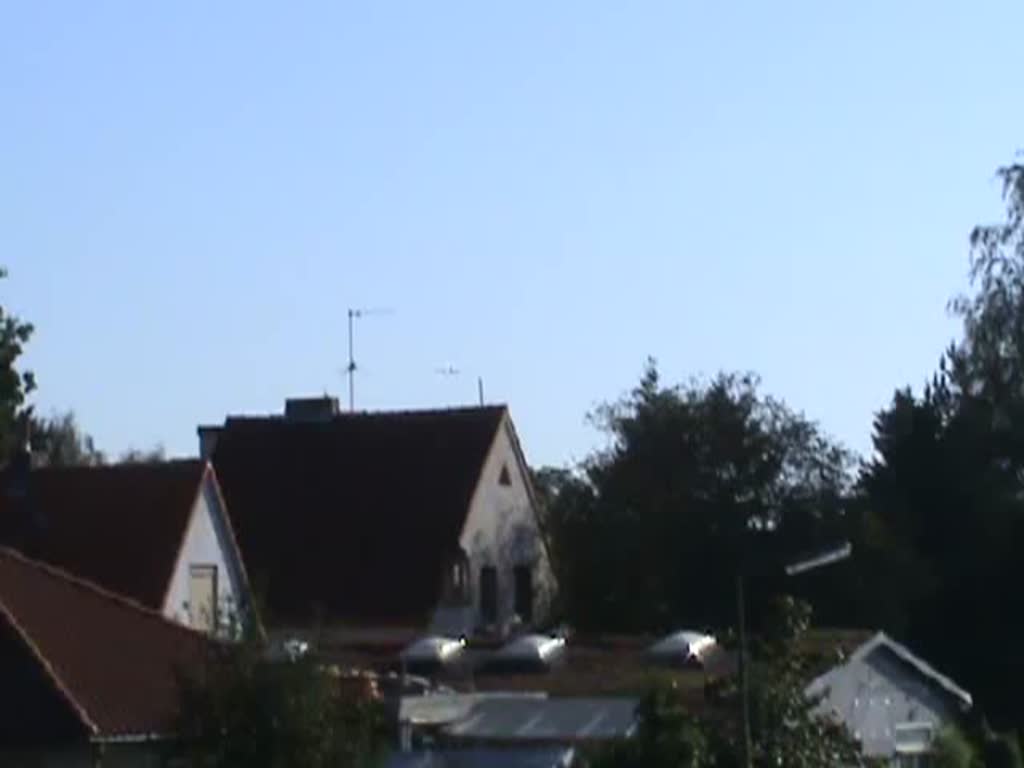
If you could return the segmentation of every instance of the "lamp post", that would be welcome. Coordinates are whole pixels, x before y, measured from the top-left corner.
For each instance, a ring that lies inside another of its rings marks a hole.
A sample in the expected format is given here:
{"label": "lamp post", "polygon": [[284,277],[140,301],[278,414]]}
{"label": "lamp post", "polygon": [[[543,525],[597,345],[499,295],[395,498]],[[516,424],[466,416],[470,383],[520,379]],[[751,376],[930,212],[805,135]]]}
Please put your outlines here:
{"label": "lamp post", "polygon": [[[741,713],[743,748],[743,764],[745,768],[752,768],[752,740],[750,726],[749,699],[749,674],[746,656],[745,602],[742,570],[737,570],[736,587],[739,645],[738,669],[741,691]],[[852,546],[848,541],[786,565],[784,569],[787,576],[795,576],[847,559],[852,553]]]}

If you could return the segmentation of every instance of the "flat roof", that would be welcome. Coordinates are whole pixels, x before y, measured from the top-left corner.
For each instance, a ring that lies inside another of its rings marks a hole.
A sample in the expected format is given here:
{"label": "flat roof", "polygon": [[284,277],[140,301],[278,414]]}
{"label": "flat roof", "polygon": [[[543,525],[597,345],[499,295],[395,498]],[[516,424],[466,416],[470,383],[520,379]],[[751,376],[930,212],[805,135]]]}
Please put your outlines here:
{"label": "flat roof", "polygon": [[631,733],[635,725],[638,700],[630,697],[545,698],[515,697],[509,698],[493,697],[477,701],[465,717],[450,724],[443,729],[443,734],[450,739],[477,741],[554,741],[567,743],[624,738]]}

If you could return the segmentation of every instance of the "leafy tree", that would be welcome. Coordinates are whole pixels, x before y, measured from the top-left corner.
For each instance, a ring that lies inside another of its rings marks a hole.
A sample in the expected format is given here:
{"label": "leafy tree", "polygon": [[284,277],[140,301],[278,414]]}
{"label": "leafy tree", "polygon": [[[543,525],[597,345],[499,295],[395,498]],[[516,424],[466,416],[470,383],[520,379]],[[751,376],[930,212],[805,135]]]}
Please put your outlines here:
{"label": "leafy tree", "polygon": [[953,384],[966,396],[984,398],[1002,407],[995,415],[1004,427],[1020,412],[1010,404],[1018,405],[1024,395],[1024,165],[1014,164],[999,169],[1005,204],[1005,219],[999,223],[977,226],[971,233],[970,279],[976,290],[973,295],[961,295],[952,302],[952,308],[964,321],[963,341],[950,350],[950,371]]}
{"label": "leafy tree", "polygon": [[383,716],[378,704],[369,697],[344,688],[336,676],[307,656],[293,661],[268,661],[256,639],[249,639],[241,643],[217,646],[200,675],[182,678],[181,714],[177,730],[179,755],[190,768],[342,768],[366,765],[380,747],[383,734]]}
{"label": "leafy tree", "polygon": [[[638,385],[625,399],[600,408],[592,418],[609,436],[609,446],[591,456],[576,472],[539,472],[548,506],[544,517],[568,619],[579,626],[611,630],[660,630],[680,623],[722,625],[733,621],[734,575],[739,567],[777,575],[784,557],[844,534],[847,523],[844,500],[853,468],[849,454],[823,436],[815,425],[777,400],[760,394],[755,377],[723,374],[711,380],[677,387],[662,386],[654,361],[650,361]],[[773,586],[771,578],[757,580],[749,596],[753,616]]]}
{"label": "leafy tree", "polygon": [[603,749],[597,751],[590,764],[594,768],[701,768],[716,765],[716,757],[706,734],[707,724],[689,714],[676,687],[665,684],[654,687],[642,700],[637,713],[639,724],[636,734],[631,738],[615,742]]}
{"label": "leafy tree", "polygon": [[[810,625],[811,607],[797,599],[785,598],[773,602],[756,660],[752,696],[752,764],[758,768],[783,766],[801,768],[833,768],[838,765],[858,766],[864,763],[857,745],[842,725],[815,712],[815,703],[803,694],[807,679],[806,661],[796,650]],[[739,736],[737,687],[727,688],[714,695],[707,715],[698,718],[689,713],[677,690],[669,686],[658,686],[645,696],[638,711],[639,725],[635,736],[599,752],[593,764],[598,768],[616,768],[685,766],[689,768],[738,768],[743,765],[743,752]]]}
{"label": "leafy tree", "polygon": [[809,678],[808,660],[798,651],[811,624],[811,607],[806,603],[788,596],[773,600],[765,625],[760,654],[755,658],[751,699],[751,728],[753,740],[753,763],[758,766],[794,766],[798,768],[824,768],[838,765],[855,766],[863,763],[858,746],[843,725],[815,711],[816,702],[806,697],[805,687]]}
{"label": "leafy tree", "polygon": [[[35,380],[31,371],[18,371],[17,362],[34,330],[32,325],[9,313],[0,305],[0,463],[7,461],[19,439],[18,420],[26,415],[23,411],[26,397],[35,387]],[[6,270],[0,268],[0,280],[7,276]]]}
{"label": "leafy tree", "polygon": [[932,746],[932,762],[936,768],[973,768],[977,758],[974,747],[961,730],[953,726],[948,726],[940,730],[936,736]]}
{"label": "leafy tree", "polygon": [[131,448],[121,454],[118,459],[118,463],[125,464],[135,464],[158,463],[166,460],[166,453],[163,445],[157,445],[147,450]]}
{"label": "leafy tree", "polygon": [[81,431],[72,411],[61,414],[55,414],[47,419],[33,420],[31,436],[33,454],[46,466],[91,466],[104,464],[105,456],[96,448],[92,438]]}
{"label": "leafy tree", "polygon": [[[952,308],[963,319],[963,336],[940,361],[939,371],[920,397],[901,390],[875,423],[876,457],[862,474],[864,501],[885,545],[885,559],[897,565],[884,602],[900,606],[878,623],[906,639],[916,650],[964,685],[1001,728],[1024,725],[1024,705],[1015,692],[1024,682],[1024,662],[1018,650],[1024,642],[1024,601],[1008,586],[1024,580],[1024,561],[1019,554],[1024,544],[1024,270],[1024,166],[1013,165],[1000,170],[1007,208],[1004,222],[975,228],[971,236],[971,294],[957,297]],[[969,648],[957,640],[951,626],[964,628],[974,638]],[[901,613],[904,618],[893,627],[892,615]]]}
{"label": "leafy tree", "polygon": [[1021,749],[1015,733],[1009,733],[1002,735],[992,735],[986,739],[983,751],[985,768],[1022,768],[1024,761],[1021,757]]}

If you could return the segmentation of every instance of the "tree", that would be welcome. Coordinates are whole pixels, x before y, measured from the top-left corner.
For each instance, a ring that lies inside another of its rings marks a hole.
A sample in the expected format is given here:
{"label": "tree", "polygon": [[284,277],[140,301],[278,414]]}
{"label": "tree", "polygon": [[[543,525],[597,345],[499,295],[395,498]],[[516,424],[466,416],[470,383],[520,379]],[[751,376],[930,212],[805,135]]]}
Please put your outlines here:
{"label": "tree", "polygon": [[637,711],[638,729],[633,737],[615,742],[596,753],[590,763],[592,768],[704,768],[716,765],[715,754],[706,734],[707,724],[688,713],[676,687],[665,684],[654,686],[643,698]]}
{"label": "tree", "polygon": [[592,418],[610,438],[607,448],[592,455],[576,472],[542,473],[541,496],[548,502],[544,517],[568,620],[580,627],[606,630],[662,630],[680,623],[717,626],[733,623],[734,575],[740,567],[775,574],[754,583],[749,602],[754,618],[772,588],[785,556],[839,536],[847,523],[844,496],[851,480],[852,461],[845,451],[822,435],[814,424],[771,397],[761,396],[754,376],[722,374],[711,380],[677,387],[662,386],[655,364],[650,360],[638,386],[621,401],[601,407]]}
{"label": "tree", "polygon": [[[951,308],[963,320],[963,334],[940,361],[939,370],[920,397],[901,390],[875,423],[876,458],[864,469],[861,486],[865,505],[885,545],[887,561],[901,564],[884,593],[886,602],[899,605],[882,624],[974,693],[977,701],[1001,728],[1024,725],[1024,707],[1015,691],[1024,681],[1024,662],[1018,650],[1024,642],[1024,601],[1008,586],[1024,580],[1024,562],[1019,554],[1024,546],[1024,273],[1024,166],[1012,165],[1000,170],[1007,210],[1004,222],[976,227],[971,234],[970,273],[972,293],[955,298]],[[968,628],[981,655],[954,639],[950,625]],[[895,613],[903,617],[895,627],[888,624]]]}
{"label": "tree", "polygon": [[69,411],[62,414],[55,414],[47,419],[34,419],[31,431],[31,438],[33,454],[44,466],[92,466],[104,464],[105,456],[96,448],[92,438],[81,431],[73,413]]}
{"label": "tree", "polygon": [[332,672],[306,656],[293,661],[268,661],[258,640],[251,638],[241,643],[216,646],[200,675],[182,678],[180,716],[177,729],[179,755],[190,768],[346,768],[365,765],[379,748],[384,733],[382,713],[377,702],[359,692],[346,689]]}
{"label": "tree", "polygon": [[163,445],[158,445],[146,450],[135,448],[131,448],[121,454],[118,459],[118,463],[123,464],[138,464],[157,463],[166,461],[166,454]]}
{"label": "tree", "polygon": [[863,762],[858,746],[843,725],[815,711],[817,702],[805,695],[805,687],[809,678],[808,661],[798,650],[811,624],[811,607],[806,603],[787,595],[773,601],[767,618],[759,655],[755,657],[751,703],[754,764],[758,766],[793,766],[797,768],[823,768],[840,765],[857,766]]}
{"label": "tree", "polygon": [[[9,313],[0,305],[0,463],[6,462],[10,457],[19,439],[19,419],[25,417],[24,406],[26,397],[35,387],[35,379],[31,371],[18,371],[17,364],[25,345],[29,340],[34,330],[32,325]],[[7,271],[0,267],[0,279],[7,278]]]}
{"label": "tree", "polygon": [[[993,403],[1004,405],[1018,403],[1024,395],[1024,165],[1012,164],[999,169],[998,174],[1002,182],[1005,205],[1005,220],[999,223],[977,226],[971,233],[970,280],[976,290],[973,295],[961,295],[952,301],[952,309],[964,321],[963,341],[950,349],[951,375],[953,383],[965,396],[986,398]],[[997,414],[1004,423],[1019,412],[1007,411]]]}
{"label": "tree", "polygon": [[932,762],[936,768],[973,768],[976,760],[976,754],[973,746],[960,729],[952,726],[948,726],[940,730],[936,736],[932,746]]}
{"label": "tree", "polygon": [[[838,765],[858,766],[864,763],[857,745],[842,725],[814,711],[816,703],[804,694],[807,677],[807,662],[796,650],[810,625],[811,610],[807,604],[792,598],[774,600],[754,668],[755,685],[752,692],[752,764],[758,768],[794,767],[799,768],[833,768]],[[631,768],[635,767],[735,768],[743,764],[737,717],[739,692],[735,686],[723,690],[711,699],[709,711],[700,718],[688,712],[677,690],[669,686],[656,686],[645,696],[638,711],[639,726],[634,737],[600,751],[594,761],[595,768]]]}

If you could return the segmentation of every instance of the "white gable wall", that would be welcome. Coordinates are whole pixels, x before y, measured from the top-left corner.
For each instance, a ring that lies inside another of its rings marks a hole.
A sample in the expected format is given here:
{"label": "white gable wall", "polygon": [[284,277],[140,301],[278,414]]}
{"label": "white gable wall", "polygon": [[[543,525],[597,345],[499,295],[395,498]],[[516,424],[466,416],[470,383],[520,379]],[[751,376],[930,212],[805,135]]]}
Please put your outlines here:
{"label": "white gable wall", "polygon": [[[822,696],[818,712],[842,721],[860,744],[864,755],[871,757],[892,757],[903,747],[911,749],[915,733],[937,733],[943,726],[956,718],[957,712],[949,699],[934,682],[908,664],[901,663],[883,644],[861,658],[854,658],[815,681],[809,689],[811,696]],[[927,738],[921,746],[927,747]]]}
{"label": "white gable wall", "polygon": [[190,625],[189,612],[190,570],[193,565],[212,565],[217,567],[218,610],[222,627],[226,629],[230,620],[238,615],[238,608],[245,605],[245,581],[230,538],[226,514],[211,473],[204,474],[201,491],[198,495],[165,601],[163,611],[165,616],[186,626]]}
{"label": "white gable wall", "polygon": [[[483,467],[459,543],[469,558],[470,606],[457,621],[454,612],[441,610],[434,623],[435,628],[452,633],[458,630],[468,634],[480,624],[480,573],[484,566],[496,566],[498,589],[498,623],[505,624],[514,614],[514,585],[513,568],[518,565],[532,565],[533,578],[533,606],[534,622],[545,617],[553,591],[553,580],[546,551],[542,541],[526,474],[526,467],[521,464],[510,422],[507,415],[501,425]],[[503,467],[507,467],[510,485],[502,485],[499,481]],[[449,626],[461,623],[459,627]]]}

